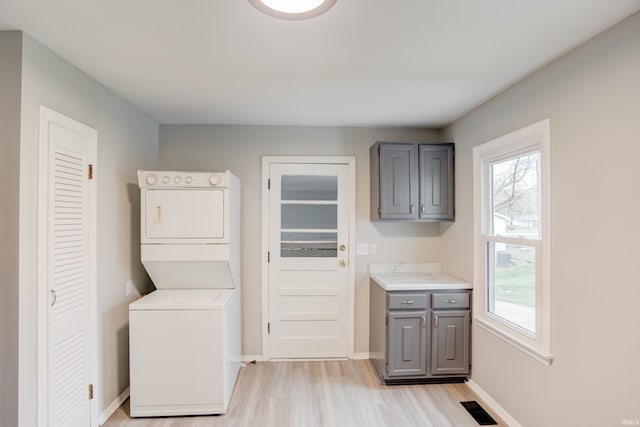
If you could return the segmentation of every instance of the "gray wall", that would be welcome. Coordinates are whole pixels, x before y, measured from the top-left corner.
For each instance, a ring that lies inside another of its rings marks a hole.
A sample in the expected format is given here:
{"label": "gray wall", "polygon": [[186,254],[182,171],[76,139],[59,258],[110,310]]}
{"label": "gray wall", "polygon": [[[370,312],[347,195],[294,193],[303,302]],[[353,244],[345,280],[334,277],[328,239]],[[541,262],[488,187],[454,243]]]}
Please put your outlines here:
{"label": "gray wall", "polygon": [[547,117],[551,118],[552,242],[551,286],[552,308],[552,350],[556,360],[547,368],[478,326],[473,329],[473,379],[523,425],[530,426],[620,426],[624,419],[640,420],[640,335],[638,308],[640,297],[640,251],[637,246],[640,233],[640,167],[640,14],[636,14],[527,78],[457,121],[444,132],[456,142],[457,222],[443,228],[443,260],[448,270],[470,280],[473,275],[473,238],[472,147]]}
{"label": "gray wall", "polygon": [[130,279],[144,291],[148,289],[148,279],[139,261],[139,196],[137,188],[136,169],[157,167],[159,128],[155,122],[30,37],[25,34],[23,46],[22,102],[20,176],[20,397],[21,427],[35,426],[36,378],[35,364],[36,320],[35,304],[36,290],[36,250],[39,104],[44,105],[98,130],[98,158],[96,172],[98,183],[98,251],[97,255],[98,297],[98,406],[100,413],[128,387],[128,304],[134,298],[125,296],[125,282]]}
{"label": "gray wall", "polygon": [[0,198],[2,205],[0,212],[0,426],[12,426],[17,424],[18,414],[18,289],[19,273],[18,268],[19,178],[21,53],[22,37],[20,32],[0,32]]}
{"label": "gray wall", "polygon": [[261,281],[261,157],[265,155],[356,156],[356,199],[357,219],[356,230],[357,242],[377,243],[377,256],[356,256],[355,275],[355,353],[368,352],[368,305],[369,293],[368,262],[440,262],[441,249],[438,224],[412,223],[370,223],[369,218],[369,148],[376,140],[399,141],[438,141],[439,132],[423,129],[336,128],[295,127],[161,125],[160,130],[160,160],[162,168],[194,170],[230,170],[242,180],[242,206],[243,355],[262,355],[261,305],[262,301]]}

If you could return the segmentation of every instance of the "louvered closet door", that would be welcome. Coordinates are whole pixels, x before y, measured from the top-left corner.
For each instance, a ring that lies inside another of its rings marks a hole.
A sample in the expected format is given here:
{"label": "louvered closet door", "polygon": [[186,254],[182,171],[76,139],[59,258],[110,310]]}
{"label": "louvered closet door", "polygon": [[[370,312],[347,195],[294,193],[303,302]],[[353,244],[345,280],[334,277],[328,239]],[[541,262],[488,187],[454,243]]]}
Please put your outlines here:
{"label": "louvered closet door", "polygon": [[89,182],[87,174],[88,166],[89,146],[86,136],[55,122],[49,122],[48,210],[48,281],[50,296],[48,323],[49,332],[48,337],[48,425],[52,427],[90,427],[91,411],[88,389],[90,381],[89,290]]}

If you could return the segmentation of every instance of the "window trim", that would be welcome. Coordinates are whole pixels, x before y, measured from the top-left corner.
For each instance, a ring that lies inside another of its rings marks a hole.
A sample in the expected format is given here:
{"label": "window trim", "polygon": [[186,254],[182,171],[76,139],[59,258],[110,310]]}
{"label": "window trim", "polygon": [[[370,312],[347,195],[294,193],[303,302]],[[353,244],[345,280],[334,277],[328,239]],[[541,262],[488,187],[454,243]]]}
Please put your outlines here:
{"label": "window trim", "polygon": [[[551,197],[550,182],[551,178],[550,163],[550,119],[543,120],[475,147],[473,151],[474,186],[474,281],[476,285],[473,290],[474,302],[473,318],[477,325],[508,342],[546,366],[551,365],[554,357],[551,352],[551,308],[550,239]],[[535,336],[522,328],[488,311],[487,255],[486,250],[487,242],[501,238],[496,236],[487,239],[483,232],[488,223],[485,206],[491,199],[486,180],[489,163],[533,151],[540,151],[540,216],[541,230],[540,239],[524,239],[526,244],[534,247],[536,251],[536,329]]]}

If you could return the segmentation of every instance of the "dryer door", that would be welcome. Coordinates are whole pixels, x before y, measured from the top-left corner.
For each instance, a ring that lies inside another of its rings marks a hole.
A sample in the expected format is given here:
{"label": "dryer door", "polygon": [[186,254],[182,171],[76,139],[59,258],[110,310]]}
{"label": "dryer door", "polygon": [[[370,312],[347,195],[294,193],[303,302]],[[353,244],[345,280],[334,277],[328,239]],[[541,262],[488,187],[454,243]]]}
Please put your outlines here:
{"label": "dryer door", "polygon": [[144,216],[145,221],[143,234],[147,241],[151,240],[160,243],[174,243],[187,241],[192,239],[196,242],[216,240],[222,242],[227,241],[225,222],[225,189],[160,189],[156,190],[146,190],[144,200]]}

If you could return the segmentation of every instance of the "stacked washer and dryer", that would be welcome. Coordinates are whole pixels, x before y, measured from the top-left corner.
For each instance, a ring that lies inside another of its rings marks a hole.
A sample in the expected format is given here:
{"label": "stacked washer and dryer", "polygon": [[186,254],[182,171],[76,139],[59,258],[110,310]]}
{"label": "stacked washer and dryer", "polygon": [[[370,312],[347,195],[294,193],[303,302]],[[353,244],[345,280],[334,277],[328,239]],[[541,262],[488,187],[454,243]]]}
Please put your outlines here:
{"label": "stacked washer and dryer", "polygon": [[130,333],[130,413],[132,417],[219,414],[226,413],[241,363],[240,252],[240,180],[229,172],[137,171],[141,194],[141,260],[157,289],[129,305]]}

